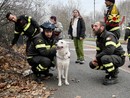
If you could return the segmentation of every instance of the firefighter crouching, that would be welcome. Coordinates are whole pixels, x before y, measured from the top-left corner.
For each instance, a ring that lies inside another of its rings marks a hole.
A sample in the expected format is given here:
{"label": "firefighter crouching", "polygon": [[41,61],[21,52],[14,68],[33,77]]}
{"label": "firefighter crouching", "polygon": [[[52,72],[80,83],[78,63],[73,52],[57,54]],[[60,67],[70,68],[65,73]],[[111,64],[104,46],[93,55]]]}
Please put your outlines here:
{"label": "firefighter crouching", "polygon": [[108,8],[106,12],[105,14],[104,12],[104,17],[106,25],[106,30],[111,32],[116,35],[116,36],[119,40],[120,36],[120,26],[119,28],[120,20],[120,14],[118,9],[115,3],[115,0],[105,0],[106,7]]}
{"label": "firefighter crouching", "polygon": [[28,49],[27,51],[27,55],[28,59],[27,59],[29,64],[31,65],[33,73],[36,75],[37,79],[41,78],[41,76],[46,77],[50,76],[49,77],[53,76],[53,74],[49,73],[49,69],[50,67],[54,67],[55,65],[53,63],[54,58],[56,54],[56,49],[55,45],[56,41],[54,36],[53,31],[55,27],[54,25],[48,22],[46,22],[42,24],[41,27],[42,29],[43,27],[43,32],[42,32],[34,37],[32,40],[31,44]]}
{"label": "firefighter crouching", "polygon": [[90,68],[98,70],[105,70],[107,74],[104,79],[103,84],[106,85],[118,83],[118,74],[119,72],[118,67],[119,67],[123,65],[125,61],[125,55],[124,57],[125,52],[121,46],[121,45],[118,40],[116,36],[112,33],[105,30],[105,23],[103,22],[96,22],[93,26],[93,31],[95,35],[96,37],[97,35],[96,44],[97,47],[96,50],[97,51],[95,59],[89,63]]}
{"label": "firefighter crouching", "polygon": [[17,17],[17,16],[9,12],[6,14],[6,18],[10,21],[15,23],[15,28],[14,37],[12,41],[11,46],[12,47],[16,44],[20,36],[21,35],[25,35],[28,39],[26,45],[26,52],[27,50],[27,49],[29,46],[32,38],[39,33],[40,33],[40,27],[38,23],[30,16],[25,15],[21,15]]}
{"label": "firefighter crouching", "polygon": [[[124,42],[125,40],[126,42],[128,38],[127,48],[128,56],[130,61],[130,23],[128,23],[128,25],[125,30]],[[130,65],[128,65],[128,68],[130,68]]]}

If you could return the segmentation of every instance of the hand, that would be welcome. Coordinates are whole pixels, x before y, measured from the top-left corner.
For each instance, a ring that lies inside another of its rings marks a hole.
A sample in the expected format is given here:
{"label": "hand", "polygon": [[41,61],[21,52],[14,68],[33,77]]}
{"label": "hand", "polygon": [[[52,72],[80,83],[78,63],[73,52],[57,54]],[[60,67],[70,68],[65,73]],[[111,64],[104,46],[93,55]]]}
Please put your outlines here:
{"label": "hand", "polygon": [[54,47],[50,49],[50,55],[55,56],[56,54],[56,47]]}
{"label": "hand", "polygon": [[93,65],[98,66],[98,62],[95,58],[92,62]]}
{"label": "hand", "polygon": [[85,38],[80,37],[80,40],[83,40]]}

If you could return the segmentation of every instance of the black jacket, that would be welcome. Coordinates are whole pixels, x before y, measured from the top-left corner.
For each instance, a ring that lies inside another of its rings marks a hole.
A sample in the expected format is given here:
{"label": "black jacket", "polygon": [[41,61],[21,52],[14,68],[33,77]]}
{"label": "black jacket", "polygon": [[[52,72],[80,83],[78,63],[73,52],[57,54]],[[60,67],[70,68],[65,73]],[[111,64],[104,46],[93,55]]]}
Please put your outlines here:
{"label": "black jacket", "polygon": [[40,56],[49,57],[49,59],[52,55],[54,57],[56,54],[56,49],[55,45],[57,41],[54,37],[53,35],[49,40],[45,35],[44,32],[42,32],[40,33],[33,38],[29,47],[27,51],[27,56]]}
{"label": "black jacket", "polygon": [[[85,23],[83,19],[84,18],[79,18],[78,22],[77,23],[77,38],[81,38],[79,37],[85,38],[85,29],[86,31]],[[71,20],[68,32],[69,36],[70,34],[73,40],[73,36],[72,31],[73,33],[72,24],[72,18]]]}
{"label": "black jacket", "polygon": [[130,27],[126,27],[125,32],[124,40],[126,41],[128,38],[128,42],[130,42]]}
{"label": "black jacket", "polygon": [[106,55],[113,55],[124,56],[125,51],[123,49],[121,45],[118,40],[113,33],[106,31],[105,31],[99,36],[97,36],[96,44],[97,46],[97,51],[96,58],[99,59],[103,56]]}
{"label": "black jacket", "polygon": [[28,37],[29,38],[31,38],[37,34],[41,32],[40,31],[39,24],[30,16],[24,15],[22,15],[18,17],[17,22],[15,22],[15,28],[14,39],[12,41],[12,45],[16,44],[20,35],[24,35]]}

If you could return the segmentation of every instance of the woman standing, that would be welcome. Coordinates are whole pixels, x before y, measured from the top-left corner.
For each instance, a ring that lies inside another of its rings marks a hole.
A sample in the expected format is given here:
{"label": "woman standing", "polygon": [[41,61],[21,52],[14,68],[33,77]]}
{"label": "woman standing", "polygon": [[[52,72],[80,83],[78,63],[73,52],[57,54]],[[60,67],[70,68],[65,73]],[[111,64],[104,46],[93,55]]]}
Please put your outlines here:
{"label": "woman standing", "polygon": [[74,42],[75,50],[76,48],[77,60],[74,62],[77,63],[84,64],[84,58],[83,45],[83,41],[85,37],[85,32],[86,28],[85,27],[85,23],[81,15],[80,16],[80,12],[76,9],[74,10],[73,11],[73,18],[71,20],[68,32],[69,36],[70,35]]}

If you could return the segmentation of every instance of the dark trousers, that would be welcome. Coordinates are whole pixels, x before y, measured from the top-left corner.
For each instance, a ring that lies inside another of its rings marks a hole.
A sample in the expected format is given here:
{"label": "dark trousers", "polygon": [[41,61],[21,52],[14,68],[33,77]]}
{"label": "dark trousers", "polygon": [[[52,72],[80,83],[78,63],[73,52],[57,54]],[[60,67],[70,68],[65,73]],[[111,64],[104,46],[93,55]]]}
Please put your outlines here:
{"label": "dark trousers", "polygon": [[127,45],[127,50],[129,59],[130,61],[130,40],[129,38]]}
{"label": "dark trousers", "polygon": [[46,57],[40,56],[35,56],[33,57],[28,59],[28,63],[31,65],[33,73],[37,75],[38,74],[44,74],[49,73],[49,68],[53,65],[51,59]]}
{"label": "dark trousers", "polygon": [[91,60],[90,64],[89,62],[89,66],[93,69],[100,70],[104,70],[108,73],[113,73],[117,68],[122,66],[125,62],[125,57],[123,57],[115,55],[105,55],[101,57],[98,61],[98,66],[93,65]]}
{"label": "dark trousers", "polygon": [[27,52],[27,51],[30,45],[32,40],[30,39],[32,38],[28,38],[26,42],[26,54]]}

